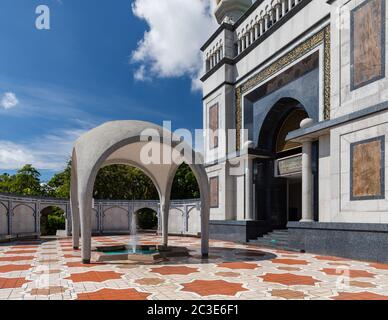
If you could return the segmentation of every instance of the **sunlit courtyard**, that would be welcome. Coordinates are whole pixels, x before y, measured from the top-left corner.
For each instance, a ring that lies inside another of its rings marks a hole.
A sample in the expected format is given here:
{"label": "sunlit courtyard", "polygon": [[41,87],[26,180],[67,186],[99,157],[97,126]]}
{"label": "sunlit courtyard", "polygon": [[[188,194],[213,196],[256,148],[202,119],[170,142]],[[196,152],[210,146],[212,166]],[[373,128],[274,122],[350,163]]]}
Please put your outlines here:
{"label": "sunlit courtyard", "polygon": [[[172,258],[167,261],[151,265],[125,262],[105,263],[93,263],[85,265],[80,262],[80,251],[73,250],[71,238],[50,238],[34,241],[22,241],[0,245],[0,299],[89,300],[162,300],[187,299],[191,300],[206,299],[303,299],[307,300],[324,299],[388,299],[388,265],[343,259],[343,258],[307,254],[239,244],[230,242],[210,240],[210,259],[202,259],[200,252],[200,238],[170,236],[170,245],[187,247],[190,253],[189,257]],[[93,247],[119,244],[129,242],[129,236],[102,236],[93,238]],[[153,233],[139,235],[140,244],[148,245],[158,244],[161,239]]]}

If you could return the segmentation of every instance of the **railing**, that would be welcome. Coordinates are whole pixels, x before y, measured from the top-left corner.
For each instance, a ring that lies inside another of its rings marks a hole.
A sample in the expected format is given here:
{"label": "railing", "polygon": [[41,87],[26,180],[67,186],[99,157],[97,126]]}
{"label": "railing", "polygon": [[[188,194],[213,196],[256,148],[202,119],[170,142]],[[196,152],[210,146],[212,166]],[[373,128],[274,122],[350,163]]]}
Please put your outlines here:
{"label": "railing", "polygon": [[[238,25],[235,32],[236,41],[234,43],[234,54],[233,58],[237,57],[259,40],[276,24],[280,22],[301,3],[307,0],[264,0],[245,20]],[[221,38],[213,45],[211,49],[206,52],[205,61],[205,71],[208,72],[214,68],[225,56],[225,45]]]}
{"label": "railing", "polygon": [[257,40],[259,39],[277,23],[279,22],[287,15],[298,5],[305,0],[279,0],[275,1],[271,0],[266,0],[249,16],[253,19],[248,19],[248,23],[242,26],[240,30],[237,30],[237,40],[235,44],[237,49],[237,56],[243,52]]}

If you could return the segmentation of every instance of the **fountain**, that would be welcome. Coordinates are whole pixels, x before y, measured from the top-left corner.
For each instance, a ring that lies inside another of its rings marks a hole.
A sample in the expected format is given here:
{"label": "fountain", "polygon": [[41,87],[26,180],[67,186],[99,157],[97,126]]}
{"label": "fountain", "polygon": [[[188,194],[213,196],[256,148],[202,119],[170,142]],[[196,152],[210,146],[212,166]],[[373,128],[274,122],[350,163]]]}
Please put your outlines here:
{"label": "fountain", "polygon": [[137,228],[137,217],[135,213],[132,217],[130,228],[130,235],[128,245],[124,244],[109,246],[97,246],[94,251],[97,251],[97,262],[120,261],[126,261],[148,263],[152,264],[164,261],[168,259],[168,257],[185,256],[189,256],[187,248],[181,247],[167,247],[163,245],[141,245],[139,239]]}

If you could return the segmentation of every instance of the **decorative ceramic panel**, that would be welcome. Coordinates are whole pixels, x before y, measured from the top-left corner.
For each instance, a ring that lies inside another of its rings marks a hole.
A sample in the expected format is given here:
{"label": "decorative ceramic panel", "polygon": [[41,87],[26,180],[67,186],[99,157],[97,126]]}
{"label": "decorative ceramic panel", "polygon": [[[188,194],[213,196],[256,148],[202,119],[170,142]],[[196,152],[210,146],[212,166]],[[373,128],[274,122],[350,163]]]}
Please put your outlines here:
{"label": "decorative ceramic panel", "polygon": [[218,208],[219,206],[219,178],[217,177],[213,177],[209,179],[210,185],[210,206],[213,208]]}
{"label": "decorative ceramic panel", "polygon": [[350,194],[351,200],[360,200],[385,199],[385,188],[384,184],[385,176],[385,136],[379,137],[354,143],[350,145],[350,174],[351,172]]}
{"label": "decorative ceramic panel", "polygon": [[211,132],[210,131],[209,137],[210,141],[209,142],[209,149],[213,149],[218,147],[218,139],[219,119],[219,108],[218,104],[215,105],[209,108],[209,128]]}
{"label": "decorative ceramic panel", "polygon": [[353,90],[385,77],[385,0],[367,0],[351,11],[351,89]]}

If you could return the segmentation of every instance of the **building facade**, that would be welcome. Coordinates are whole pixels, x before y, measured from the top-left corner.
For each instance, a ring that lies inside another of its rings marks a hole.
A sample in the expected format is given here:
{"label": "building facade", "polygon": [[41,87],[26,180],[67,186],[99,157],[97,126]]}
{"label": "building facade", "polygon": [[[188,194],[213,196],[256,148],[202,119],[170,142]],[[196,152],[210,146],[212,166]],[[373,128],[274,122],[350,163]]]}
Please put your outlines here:
{"label": "building facade", "polygon": [[211,214],[210,237],[246,242],[282,230],[283,243],[277,238],[270,240],[298,250],[388,262],[388,227],[387,158],[385,154],[388,130],[388,89],[386,49],[387,11],[386,0],[218,0],[215,14],[220,26],[201,49],[204,57],[203,124],[207,131],[204,147],[206,169],[210,180],[211,198]]}

